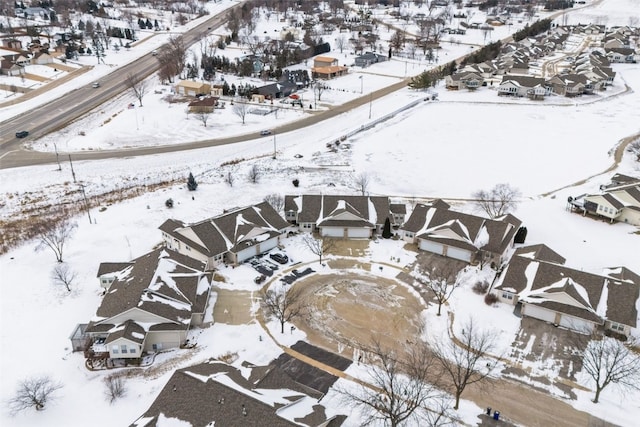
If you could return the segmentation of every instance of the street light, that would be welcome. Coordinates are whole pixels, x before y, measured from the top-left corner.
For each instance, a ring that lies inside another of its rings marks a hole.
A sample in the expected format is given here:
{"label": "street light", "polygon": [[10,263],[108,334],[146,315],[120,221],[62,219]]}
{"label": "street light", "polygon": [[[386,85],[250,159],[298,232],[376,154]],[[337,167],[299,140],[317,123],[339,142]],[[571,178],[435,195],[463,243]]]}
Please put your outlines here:
{"label": "street light", "polygon": [[363,77],[362,75],[360,76],[359,77],[361,83],[361,87],[360,94],[364,93],[363,92]]}

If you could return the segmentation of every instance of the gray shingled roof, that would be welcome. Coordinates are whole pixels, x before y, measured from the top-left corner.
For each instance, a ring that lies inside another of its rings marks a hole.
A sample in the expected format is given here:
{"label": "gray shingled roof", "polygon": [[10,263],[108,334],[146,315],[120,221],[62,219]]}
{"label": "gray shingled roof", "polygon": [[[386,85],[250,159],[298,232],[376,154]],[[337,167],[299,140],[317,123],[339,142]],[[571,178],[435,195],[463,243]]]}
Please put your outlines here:
{"label": "gray shingled roof", "polygon": [[132,262],[104,262],[100,263],[96,277],[99,277],[105,274],[119,272],[123,270],[128,267],[132,266]]}
{"label": "gray shingled roof", "polygon": [[[88,330],[95,331],[98,324],[103,323],[109,323],[109,319],[133,308],[137,308],[166,319],[166,323],[175,323],[182,329],[186,329],[193,313],[203,313],[208,297],[211,279],[211,273],[204,273],[204,263],[165,248],[159,248],[132,261],[133,265],[128,275],[119,277],[114,281],[98,309],[96,314],[103,321],[94,321],[89,324]],[[207,288],[203,293],[202,286]],[[186,324],[184,319],[188,319]]]}
{"label": "gray shingled roof", "polygon": [[[187,226],[177,222],[166,222],[159,228],[163,231],[209,257],[226,253],[227,251],[236,252],[259,243],[262,239],[255,240],[257,236],[270,238],[281,234],[289,225],[268,202],[261,202],[259,204],[239,209]],[[201,241],[197,242],[190,238],[191,232]],[[173,225],[181,225],[174,228]]]}
{"label": "gray shingled roof", "polygon": [[[385,221],[390,215],[390,207],[388,197],[375,196],[354,196],[332,195],[305,195],[297,196],[287,195],[285,198],[285,212],[298,212],[298,223],[313,223],[319,225],[325,220],[342,212],[348,212],[369,223],[370,223],[370,218],[375,217],[375,225],[383,225]],[[376,212],[370,212],[371,205]],[[361,226],[361,224],[357,224],[353,226]]]}
{"label": "gray shingled roof", "polygon": [[[174,373],[150,407],[131,427],[146,427],[157,426],[159,417],[174,418],[188,422],[194,427],[225,426],[259,427],[317,426],[326,420],[324,408],[320,403],[313,406],[313,411],[302,418],[295,418],[292,422],[278,415],[277,411],[285,405],[307,396],[305,387],[290,379],[286,373],[272,363],[268,369],[254,368],[266,374],[263,381],[253,379],[249,382],[236,368],[218,361],[211,361],[179,370]],[[283,394],[284,399],[271,405],[268,401],[272,398],[263,398],[272,390],[286,390],[290,391]],[[245,365],[245,369],[250,369],[249,365]],[[341,421],[345,417],[336,417]]]}
{"label": "gray shingled roof", "polygon": [[556,252],[547,246],[543,244],[537,244],[518,248],[514,253],[513,257],[519,256],[523,256],[526,258],[534,259],[559,264],[565,264],[566,259]]}

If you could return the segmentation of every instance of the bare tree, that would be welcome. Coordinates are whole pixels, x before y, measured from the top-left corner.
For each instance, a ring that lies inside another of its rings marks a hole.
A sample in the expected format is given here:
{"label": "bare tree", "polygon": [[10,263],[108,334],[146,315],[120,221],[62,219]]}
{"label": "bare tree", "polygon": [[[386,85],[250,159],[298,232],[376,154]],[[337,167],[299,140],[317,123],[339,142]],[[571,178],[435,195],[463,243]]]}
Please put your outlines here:
{"label": "bare tree", "polygon": [[119,398],[126,396],[126,388],[124,380],[122,376],[117,374],[113,374],[104,378],[105,388],[105,395],[109,401],[109,403],[112,403]]}
{"label": "bare tree", "polygon": [[74,271],[70,269],[69,265],[65,263],[58,263],[54,268],[51,275],[54,284],[59,285],[64,285],[69,293],[71,291],[71,287],[77,275]]}
{"label": "bare tree", "polygon": [[55,398],[54,393],[63,387],[62,384],[53,380],[48,376],[29,377],[20,382],[16,391],[12,398],[10,398],[8,402],[11,413],[14,414],[33,407],[37,410],[43,410],[47,402],[51,401]]}
{"label": "bare tree", "polygon": [[235,178],[234,171],[229,170],[225,176],[225,182],[232,188],[235,181]]}
{"label": "bare tree", "polygon": [[483,211],[491,218],[502,216],[516,209],[521,195],[520,191],[516,188],[506,183],[501,183],[488,190],[479,190],[473,193],[472,194],[472,198],[476,200],[476,203],[479,209]]}
{"label": "bare tree", "polygon": [[132,94],[137,98],[141,107],[143,106],[142,101],[147,89],[146,83],[140,76],[129,73],[125,78],[125,82],[126,86],[130,89]]}
{"label": "bare tree", "polygon": [[271,193],[264,197],[264,201],[265,201],[271,205],[278,213],[282,212],[284,207],[284,198],[282,195],[275,193]]}
{"label": "bare tree", "polygon": [[243,102],[239,102],[235,101],[232,110],[234,114],[240,118],[241,118],[243,126],[245,123],[245,119],[248,112],[249,108],[248,104]]}
{"label": "bare tree", "polygon": [[340,35],[335,39],[336,45],[336,46],[340,51],[340,53],[343,53],[343,51],[346,45],[347,41],[346,37],[344,35]]}
{"label": "bare tree", "polygon": [[207,107],[196,107],[194,114],[197,119],[202,122],[204,127],[207,127],[207,124],[212,113]]}
{"label": "bare tree", "polygon": [[370,175],[366,172],[360,172],[355,178],[354,186],[359,193],[363,196],[368,195],[369,187],[371,179]]}
{"label": "bare tree", "polygon": [[284,333],[284,324],[305,314],[307,307],[300,288],[293,287],[287,291],[283,288],[276,290],[263,290],[261,293],[262,305],[268,317],[277,319],[280,323],[281,327],[281,333]]}
{"label": "bare tree", "polygon": [[317,101],[321,101],[321,96],[323,92],[327,89],[327,86],[322,82],[317,82],[314,86],[314,91],[315,97]]}
{"label": "bare tree", "polygon": [[633,340],[624,343],[616,339],[602,336],[595,332],[588,335],[580,334],[574,334],[574,343],[582,358],[582,366],[584,371],[595,385],[595,394],[593,402],[598,403],[602,391],[612,383],[624,389],[640,389],[640,355],[632,350]]}
{"label": "bare tree", "polygon": [[36,247],[36,251],[37,251],[47,248],[54,252],[57,262],[62,263],[63,261],[63,254],[64,248],[68,240],[76,229],[77,225],[68,219],[64,219],[53,225],[47,224],[43,224],[38,228],[39,243]]}
{"label": "bare tree", "polygon": [[184,70],[187,56],[187,50],[184,44],[184,39],[180,36],[170,38],[168,42],[159,49],[157,59],[161,65],[159,73],[163,82],[166,78],[171,82],[173,77],[181,74]]}
{"label": "bare tree", "polygon": [[421,271],[414,276],[416,280],[433,294],[438,304],[438,311],[437,315],[441,316],[441,306],[447,302],[455,289],[459,287],[458,275],[458,271],[454,268],[452,263],[448,263],[440,267],[435,267],[428,271]]}
{"label": "bare tree", "polygon": [[373,339],[373,345],[363,349],[373,363],[367,370],[370,379],[367,385],[362,384],[357,388],[341,388],[337,390],[342,396],[345,403],[361,409],[366,416],[362,425],[378,423],[395,427],[403,424],[437,426],[448,411],[449,404],[438,407],[439,416],[430,417],[429,412],[434,404],[441,405],[439,397],[443,395],[436,387],[439,375],[433,354],[426,346],[415,346],[405,347],[398,353],[383,347],[377,339]]}
{"label": "bare tree", "polygon": [[259,181],[260,175],[260,170],[258,166],[254,164],[250,169],[249,172],[248,177],[250,182],[255,184]]}
{"label": "bare tree", "polygon": [[334,248],[335,248],[335,240],[328,238],[315,238],[312,234],[308,234],[303,237],[303,241],[308,248],[311,252],[319,257],[319,263],[322,264],[323,255]]}
{"label": "bare tree", "polygon": [[456,343],[453,339],[445,339],[436,341],[433,347],[436,359],[443,370],[444,375],[450,380],[451,391],[455,397],[455,404],[454,409],[458,409],[461,395],[468,385],[484,382],[498,363],[497,359],[487,357],[495,347],[493,335],[490,331],[478,330],[473,319],[470,319],[465,325],[461,335]]}

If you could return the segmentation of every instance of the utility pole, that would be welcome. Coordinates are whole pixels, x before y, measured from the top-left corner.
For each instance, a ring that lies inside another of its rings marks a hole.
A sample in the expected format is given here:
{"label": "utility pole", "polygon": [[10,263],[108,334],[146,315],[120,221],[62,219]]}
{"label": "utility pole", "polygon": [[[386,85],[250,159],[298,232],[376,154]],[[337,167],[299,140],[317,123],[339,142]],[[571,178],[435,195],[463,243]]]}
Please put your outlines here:
{"label": "utility pole", "polygon": [[372,113],[372,92],[370,93],[369,106],[369,119],[371,119]]}
{"label": "utility pole", "polygon": [[274,131],[273,140],[274,148],[273,159],[276,159],[276,135]]}
{"label": "utility pole", "polygon": [[61,171],[61,165],[59,159],[59,153],[58,153],[56,144],[54,142],[54,147],[56,156],[56,160],[58,165],[58,171]]}
{"label": "utility pole", "polygon": [[74,171],[71,158],[71,157],[70,153],[68,156],[70,165],[73,178],[75,184],[77,182],[76,179],[75,171]]}

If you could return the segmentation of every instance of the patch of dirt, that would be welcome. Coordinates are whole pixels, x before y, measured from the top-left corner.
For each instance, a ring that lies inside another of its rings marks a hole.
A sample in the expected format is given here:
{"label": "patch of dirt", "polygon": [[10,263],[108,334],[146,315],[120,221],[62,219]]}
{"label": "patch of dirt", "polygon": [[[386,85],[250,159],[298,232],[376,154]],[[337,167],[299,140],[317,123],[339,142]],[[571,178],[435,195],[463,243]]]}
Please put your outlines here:
{"label": "patch of dirt", "polygon": [[367,239],[358,240],[354,239],[349,240],[347,239],[332,239],[334,247],[329,250],[328,254],[337,256],[346,257],[360,257],[365,256],[368,252],[369,245],[371,241]]}
{"label": "patch of dirt", "polygon": [[365,271],[371,271],[371,265],[368,263],[363,263],[356,260],[341,258],[335,259],[327,261],[327,265],[333,269],[339,270],[352,269],[361,269]]}
{"label": "patch of dirt", "polygon": [[414,341],[420,333],[421,325],[419,314],[423,308],[422,304],[403,286],[396,280],[374,276],[366,274],[340,274],[316,275],[300,281],[296,286],[300,287],[309,301],[309,315],[297,321],[297,326],[308,334],[311,342],[319,342],[326,348],[338,353],[343,353],[348,357],[353,355],[353,347],[357,348],[361,344],[370,344],[372,336],[379,338],[381,344],[390,348]]}

